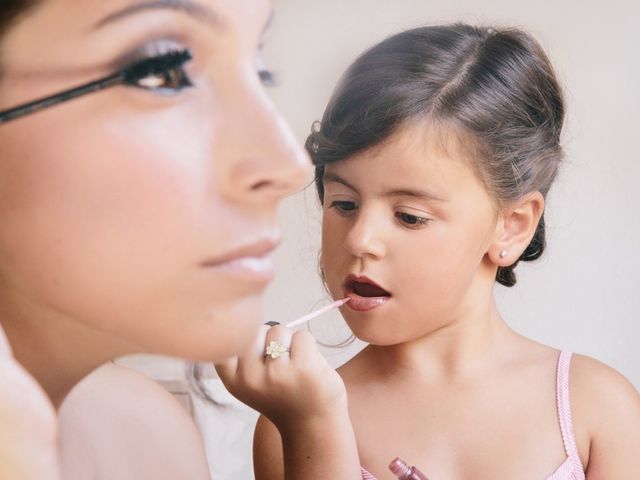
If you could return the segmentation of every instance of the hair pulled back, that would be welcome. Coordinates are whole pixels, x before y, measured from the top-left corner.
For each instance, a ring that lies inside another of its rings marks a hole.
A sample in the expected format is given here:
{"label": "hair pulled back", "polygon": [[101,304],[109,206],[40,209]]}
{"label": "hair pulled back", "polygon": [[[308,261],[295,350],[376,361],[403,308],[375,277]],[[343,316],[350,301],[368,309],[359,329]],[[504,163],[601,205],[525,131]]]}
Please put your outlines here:
{"label": "hair pulled back", "polygon": [[[549,60],[541,47],[529,34],[517,29],[499,29],[461,24],[420,27],[394,35],[364,52],[343,75],[325,111],[321,122],[316,122],[305,144],[315,166],[315,182],[321,202],[324,194],[322,181],[325,165],[345,159],[382,143],[407,123],[422,120],[456,128],[473,146],[472,165],[497,205],[506,205],[533,191],[539,191],[545,198],[557,173],[563,154],[560,143],[564,114],[562,93]],[[511,266],[497,268],[496,280],[504,286],[513,286],[516,282],[514,269],[518,262],[535,260],[541,256],[545,247],[545,224],[543,216],[529,245],[519,259]]]}

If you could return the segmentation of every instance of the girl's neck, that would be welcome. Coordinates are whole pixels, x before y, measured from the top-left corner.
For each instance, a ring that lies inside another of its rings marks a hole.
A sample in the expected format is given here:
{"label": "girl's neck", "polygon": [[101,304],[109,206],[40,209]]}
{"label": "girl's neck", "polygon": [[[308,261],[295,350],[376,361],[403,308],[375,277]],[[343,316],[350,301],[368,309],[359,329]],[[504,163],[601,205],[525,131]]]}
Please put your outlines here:
{"label": "girl's neck", "polygon": [[367,354],[377,364],[378,372],[386,377],[390,375],[396,378],[411,377],[420,377],[432,379],[453,380],[476,376],[489,366],[506,351],[510,342],[520,337],[508,327],[500,315],[492,298],[490,303],[483,309],[474,308],[473,313],[459,316],[443,327],[413,340],[392,346],[369,346]]}

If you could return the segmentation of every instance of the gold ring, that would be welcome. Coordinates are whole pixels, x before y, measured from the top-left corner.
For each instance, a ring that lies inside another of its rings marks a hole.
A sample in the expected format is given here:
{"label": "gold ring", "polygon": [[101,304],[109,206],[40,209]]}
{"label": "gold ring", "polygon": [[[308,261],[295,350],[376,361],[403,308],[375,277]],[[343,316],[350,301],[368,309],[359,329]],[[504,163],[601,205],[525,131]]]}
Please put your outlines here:
{"label": "gold ring", "polygon": [[289,349],[283,346],[280,342],[276,341],[271,341],[266,348],[265,352],[265,356],[269,356],[273,359],[280,357],[284,353],[289,352]]}

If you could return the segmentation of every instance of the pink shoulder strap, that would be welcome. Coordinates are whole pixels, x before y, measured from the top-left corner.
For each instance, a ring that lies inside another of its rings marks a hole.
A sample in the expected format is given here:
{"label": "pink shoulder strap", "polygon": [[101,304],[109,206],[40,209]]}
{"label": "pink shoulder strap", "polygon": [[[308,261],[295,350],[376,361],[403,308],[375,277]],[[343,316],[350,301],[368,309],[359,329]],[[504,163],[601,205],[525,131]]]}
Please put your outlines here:
{"label": "pink shoulder strap", "polygon": [[361,470],[362,480],[377,480],[376,477],[375,477],[363,468],[361,466]]}
{"label": "pink shoulder strap", "polygon": [[583,472],[581,461],[578,453],[573,426],[569,392],[569,374],[572,352],[562,351],[559,357],[557,371],[557,407],[560,426],[564,447],[569,460],[573,465],[573,472]]}

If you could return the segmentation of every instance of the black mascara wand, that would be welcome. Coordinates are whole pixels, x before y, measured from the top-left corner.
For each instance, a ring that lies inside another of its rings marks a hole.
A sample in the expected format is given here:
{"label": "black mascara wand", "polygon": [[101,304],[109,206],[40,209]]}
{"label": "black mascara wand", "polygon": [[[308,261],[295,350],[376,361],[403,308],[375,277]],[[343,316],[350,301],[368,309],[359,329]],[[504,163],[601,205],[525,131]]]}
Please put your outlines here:
{"label": "black mascara wand", "polygon": [[159,56],[146,59],[136,63],[116,73],[74,88],[14,107],[4,111],[0,112],[0,124],[78,97],[114,86],[124,84],[134,85],[142,79],[152,76],[162,75],[184,64],[192,58],[189,49],[178,52],[172,52]]}

